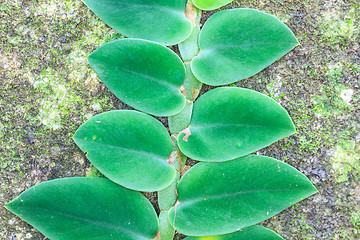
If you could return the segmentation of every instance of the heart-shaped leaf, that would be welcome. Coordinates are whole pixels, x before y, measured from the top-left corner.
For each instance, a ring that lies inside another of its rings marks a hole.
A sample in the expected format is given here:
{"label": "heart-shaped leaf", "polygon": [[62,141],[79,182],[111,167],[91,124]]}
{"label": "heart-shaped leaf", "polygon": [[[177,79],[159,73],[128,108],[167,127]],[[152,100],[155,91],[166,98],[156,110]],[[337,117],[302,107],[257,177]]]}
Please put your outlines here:
{"label": "heart-shaped leaf", "polygon": [[166,162],[172,151],[172,141],[165,127],[158,121],[154,118],[146,114],[134,111],[126,111],[112,111],[97,115],[89,120],[79,127],[74,137],[76,144],[86,153],[90,162],[108,178],[117,183],[128,188],[140,191],[158,191],[168,186],[174,180],[176,173],[175,168]]}
{"label": "heart-shaped leaf", "polygon": [[104,178],[64,178],[41,183],[25,191],[16,199],[12,202],[7,204],[6,208],[33,226],[50,239],[55,240],[99,239],[146,240],[153,239],[158,231],[158,222],[156,214],[150,202],[140,193],[122,187]]}
{"label": "heart-shaped leaf", "polygon": [[187,240],[283,240],[283,238],[270,229],[261,226],[255,225],[254,226],[248,227],[244,229],[242,229],[236,232],[224,235],[214,236],[192,237],[188,237],[184,239]]}
{"label": "heart-shaped leaf", "polygon": [[255,155],[250,155],[231,161],[216,163],[199,163],[189,170],[180,181],[178,185],[178,199],[180,203],[171,209],[169,215],[169,219],[174,228],[183,234],[191,236],[207,236],[227,234],[258,223],[271,217],[301,200],[313,194],[317,191],[308,179],[304,175],[294,168],[284,163],[273,158]]}
{"label": "heart-shaped leaf", "polygon": [[202,96],[195,102],[190,127],[181,132],[178,140],[181,151],[187,156],[196,160],[203,161],[224,161],[233,159],[251,153],[267,146],[282,138],[286,137],[294,133],[294,126],[287,112],[274,100],[260,93],[251,90],[239,88],[228,88],[225,87],[212,90]]}
{"label": "heart-shaped leaf", "polygon": [[234,0],[193,0],[194,5],[198,8],[202,10],[213,10],[221,7],[233,1]]}
{"label": "heart-shaped leaf", "polygon": [[233,9],[219,12],[213,15],[205,24],[200,34],[199,40],[201,52],[199,56],[194,58],[192,62],[192,69],[195,75],[201,82],[215,86],[229,84],[249,77],[259,72],[277,60],[299,44],[290,29],[275,17],[271,15],[252,9]]}
{"label": "heart-shaped leaf", "polygon": [[159,0],[155,1],[137,0],[119,0],[115,1],[111,0],[84,0],[85,4],[98,16],[106,23],[115,30],[129,38],[131,37],[145,39],[161,43],[167,45],[174,45],[186,39],[191,34],[192,28],[192,24],[185,16],[185,8],[187,0]]}
{"label": "heart-shaped leaf", "polygon": [[180,87],[185,78],[185,68],[180,58],[171,50],[159,44],[153,42],[137,39],[122,39],[105,44],[93,52],[89,57],[89,63],[104,83],[120,100],[137,109],[157,116],[168,116],[173,115],[181,111],[185,105],[185,97],[180,91]]}

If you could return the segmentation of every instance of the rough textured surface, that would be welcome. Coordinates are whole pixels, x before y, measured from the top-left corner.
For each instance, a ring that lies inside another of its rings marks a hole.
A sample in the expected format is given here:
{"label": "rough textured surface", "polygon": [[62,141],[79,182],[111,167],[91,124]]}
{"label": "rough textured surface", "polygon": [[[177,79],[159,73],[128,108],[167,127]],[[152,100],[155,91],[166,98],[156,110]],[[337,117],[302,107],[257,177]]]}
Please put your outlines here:
{"label": "rough textured surface", "polygon": [[[289,111],[297,127],[297,133],[258,153],[278,158],[296,167],[310,178],[318,189],[319,193],[272,218],[263,224],[279,233],[286,239],[360,239],[360,184],[359,180],[360,128],[360,100],[359,96],[360,82],[360,6],[357,0],[321,0],[311,1],[289,0],[245,0],[234,2],[222,8],[252,7],[275,15],[292,29],[301,44],[290,53],[257,75],[235,84],[239,86],[254,89],[273,97]],[[14,0],[1,0],[0,5],[0,74],[1,78],[0,105],[0,239],[45,239],[40,233],[3,208],[4,204],[13,199],[26,189],[40,182],[60,177],[83,176],[88,172],[95,174],[88,161],[72,140],[72,136],[81,123],[96,114],[113,109],[130,109],[126,105],[117,100],[104,86],[89,67],[85,58],[95,49],[103,43],[122,37],[102,23],[81,1],[39,0],[28,1]],[[213,13],[207,11],[203,16],[202,23]],[[146,194],[155,203],[155,194]],[[203,87],[202,92],[208,91],[211,87]],[[166,124],[166,118],[160,118],[162,122]]]}

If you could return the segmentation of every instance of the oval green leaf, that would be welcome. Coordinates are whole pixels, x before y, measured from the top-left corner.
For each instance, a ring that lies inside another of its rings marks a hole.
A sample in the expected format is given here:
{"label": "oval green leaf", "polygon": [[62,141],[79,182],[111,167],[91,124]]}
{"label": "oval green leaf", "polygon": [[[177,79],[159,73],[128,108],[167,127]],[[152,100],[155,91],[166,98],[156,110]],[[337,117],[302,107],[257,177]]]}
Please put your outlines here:
{"label": "oval green leaf", "polygon": [[193,0],[194,5],[198,8],[202,10],[214,10],[223,6],[227,4],[232,2],[234,0]]}
{"label": "oval green leaf", "polygon": [[93,165],[107,177],[111,180],[127,188],[140,191],[157,191],[169,186],[174,179],[176,174],[175,168],[166,162],[172,151],[172,141],[165,127],[158,121],[154,118],[146,114],[134,111],[126,111],[112,111],[97,115],[81,125],[74,136],[74,140],[81,150],[87,153],[87,157]]}
{"label": "oval green leaf", "polygon": [[191,121],[189,127],[181,132],[178,140],[181,151],[187,156],[196,160],[203,161],[224,161],[234,159],[248,154],[258,150],[294,133],[295,129],[290,117],[284,108],[283,108],[274,100],[260,93],[251,90],[239,88],[230,88],[222,87],[210,91],[202,96],[195,102]]}
{"label": "oval green leaf", "polygon": [[180,181],[178,187],[178,199],[180,204],[170,210],[169,219],[174,228],[183,234],[190,236],[207,236],[227,234],[258,223],[271,217],[294,204],[313,194],[317,191],[308,179],[301,173],[294,168],[284,163],[273,158],[255,155],[251,155],[231,161],[216,163],[199,163],[189,170]]}
{"label": "oval green leaf", "polygon": [[280,58],[296,46],[298,42],[290,29],[275,17],[271,15],[252,9],[233,9],[219,12],[213,15],[205,24],[200,34],[199,40],[201,52],[200,55],[192,60],[192,69],[195,75],[201,82],[215,86],[229,84],[249,77],[259,72]]}
{"label": "oval green leaf", "polygon": [[158,222],[156,213],[150,202],[140,193],[122,187],[104,178],[64,178],[41,183],[25,191],[16,199],[12,202],[7,204],[6,208],[33,226],[50,239],[55,240],[101,239],[144,240],[153,239],[158,231]]}
{"label": "oval green leaf", "polygon": [[232,233],[224,235],[213,236],[193,237],[188,237],[184,239],[186,240],[282,240],[284,239],[273,231],[267,228],[260,226],[256,225],[254,226],[248,227],[239,231]]}
{"label": "oval green leaf", "polygon": [[111,0],[84,0],[85,4],[108,25],[120,33],[130,38],[139,38],[154,41],[166,45],[174,45],[188,38],[192,30],[192,24],[185,16],[185,12],[186,0],[159,0],[155,1],[137,0],[119,0],[115,1]]}
{"label": "oval green leaf", "polygon": [[182,110],[185,106],[185,97],[180,91],[180,87],[185,78],[185,68],[180,58],[173,52],[169,49],[159,44],[153,42],[137,39],[122,39],[105,44],[93,52],[89,57],[88,61],[99,77],[114,95],[127,104],[139,110],[158,116],[168,116],[176,114]]}

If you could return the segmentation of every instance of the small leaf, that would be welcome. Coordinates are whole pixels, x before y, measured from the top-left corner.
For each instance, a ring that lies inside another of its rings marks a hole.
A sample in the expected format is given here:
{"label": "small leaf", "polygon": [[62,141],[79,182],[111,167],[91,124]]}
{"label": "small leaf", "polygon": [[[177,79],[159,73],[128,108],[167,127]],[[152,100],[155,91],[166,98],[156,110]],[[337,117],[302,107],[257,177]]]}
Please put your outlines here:
{"label": "small leaf", "polygon": [[173,240],[174,238],[175,233],[175,229],[170,225],[168,217],[168,211],[161,211],[159,215],[159,225],[160,239],[163,240]]}
{"label": "small leaf", "polygon": [[187,102],[184,109],[179,113],[175,115],[168,117],[168,121],[169,129],[172,134],[177,134],[185,128],[187,128],[189,125],[191,117],[191,115],[193,107],[193,102]]}
{"label": "small leaf", "polygon": [[255,225],[254,226],[248,227],[239,231],[232,233],[224,235],[214,236],[192,237],[188,237],[184,239],[186,240],[283,240],[283,238],[270,229],[261,226]]}
{"label": "small leaf", "polygon": [[175,204],[177,200],[176,190],[178,182],[180,178],[180,172],[179,174],[177,171],[176,176],[172,183],[167,187],[157,192],[159,209],[162,211],[169,211],[171,207],[173,207]]}
{"label": "small leaf", "polygon": [[222,87],[210,91],[202,96],[195,102],[190,127],[181,132],[178,139],[180,150],[187,156],[196,160],[203,161],[224,161],[234,159],[248,154],[258,150],[294,133],[294,126],[287,112],[274,100],[260,93],[251,90],[239,88],[230,88]]}
{"label": "small leaf", "polygon": [[98,16],[111,27],[120,33],[130,38],[139,38],[154,41],[166,45],[174,45],[186,39],[190,34],[192,30],[192,24],[185,16],[185,12],[186,0],[167,0],[155,1],[133,0],[119,0],[115,1],[111,0],[84,0],[85,4]]}
{"label": "small leaf", "polygon": [[12,202],[7,204],[6,208],[30,224],[41,232],[50,239],[55,240],[99,239],[146,240],[153,239],[158,229],[158,220],[154,209],[151,204],[141,193],[126,189],[104,178],[78,178],[72,178],[58,179],[41,183],[25,191],[16,199]]}
{"label": "small leaf", "polygon": [[200,55],[192,60],[192,69],[195,75],[201,82],[215,86],[229,84],[249,77],[259,72],[280,58],[296,46],[298,43],[294,35],[289,28],[275,17],[271,15],[252,9],[232,9],[219,12],[213,15],[205,24],[200,34],[199,41],[201,50]]}
{"label": "small leaf", "polygon": [[190,101],[195,101],[199,94],[202,87],[203,83],[198,80],[193,74],[190,63],[186,63],[184,64],[186,71],[186,77],[183,83],[183,86],[185,91],[186,99]]}
{"label": "small leaf", "polygon": [[107,177],[117,183],[128,188],[140,191],[157,191],[166,187],[174,180],[176,173],[175,168],[166,162],[172,151],[172,144],[171,139],[165,127],[158,121],[154,118],[146,114],[134,111],[112,111],[97,115],[86,122],[78,129],[74,137],[76,144],[85,152],[87,152],[87,157],[93,165]]}
{"label": "small leaf", "polygon": [[193,0],[194,5],[198,8],[202,10],[214,10],[223,6],[227,4],[232,2],[234,0]]}
{"label": "small leaf", "polygon": [[178,47],[182,58],[184,62],[188,62],[192,60],[199,52],[198,40],[200,32],[200,27],[199,25],[195,25],[189,38],[182,42],[178,44]]}
{"label": "small leaf", "polygon": [[177,135],[172,134],[171,137],[171,139],[173,143],[173,150],[170,157],[172,159],[169,162],[173,164],[175,168],[178,173],[183,173],[185,165],[186,165],[187,158],[180,150],[178,146]]}
{"label": "small leaf", "polygon": [[153,115],[160,116],[168,116],[176,114],[184,108],[185,104],[185,98],[179,89],[185,78],[185,68],[180,58],[168,48],[156,43],[138,39],[122,39],[105,44],[93,52],[88,59],[91,66],[111,92],[122,101],[135,108]]}
{"label": "small leaf", "polygon": [[273,158],[255,155],[250,155],[231,161],[216,163],[208,163],[202,162],[197,164],[186,173],[180,181],[178,185],[178,199],[180,204],[171,209],[169,215],[169,219],[174,228],[183,234],[191,236],[207,236],[227,234],[258,223],[271,217],[294,204],[313,194],[317,191],[308,179],[301,173],[294,168],[284,163]]}

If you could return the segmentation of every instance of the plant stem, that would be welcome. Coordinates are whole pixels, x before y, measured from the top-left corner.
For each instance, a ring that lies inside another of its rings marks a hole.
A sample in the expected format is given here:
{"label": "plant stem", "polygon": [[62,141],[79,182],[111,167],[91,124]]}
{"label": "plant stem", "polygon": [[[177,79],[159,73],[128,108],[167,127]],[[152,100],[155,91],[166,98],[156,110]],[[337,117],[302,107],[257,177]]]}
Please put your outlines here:
{"label": "plant stem", "polygon": [[192,32],[188,38],[182,42],[178,44],[179,50],[182,58],[185,63],[190,62],[194,57],[198,55],[200,50],[198,44],[198,40],[200,32],[200,27],[199,25],[195,25],[193,28]]}
{"label": "plant stem", "polygon": [[187,101],[187,102],[184,109],[179,113],[173,116],[168,117],[168,123],[170,131],[173,134],[178,134],[183,130],[189,126],[192,113],[193,106],[193,102],[188,100]]}
{"label": "plant stem", "polygon": [[201,10],[197,9],[193,4],[191,0],[187,1],[185,16],[193,23],[193,31],[187,40],[179,44],[180,53],[185,63],[186,73],[186,77],[183,84],[180,88],[187,100],[185,108],[178,114],[168,118],[170,131],[172,134],[171,138],[173,142],[173,150],[168,160],[169,164],[173,165],[177,172],[174,181],[166,188],[158,192],[158,202],[161,212],[159,216],[159,228],[161,240],[173,240],[175,233],[175,229],[170,224],[168,218],[168,212],[177,203],[177,186],[187,158],[179,149],[177,141],[177,134],[181,131],[189,126],[192,113],[193,103],[200,92],[202,85],[195,77],[192,72],[190,62],[194,57],[198,55],[200,50],[198,44],[198,40],[200,29]]}
{"label": "plant stem", "polygon": [[161,211],[159,217],[159,225],[160,239],[163,240],[171,240],[173,239],[175,234],[175,230],[171,225],[168,219],[168,215],[169,211]]}
{"label": "plant stem", "polygon": [[191,62],[194,57],[198,56],[200,52],[199,43],[200,28],[201,10],[197,9],[189,0],[187,6],[187,11],[192,12],[191,16],[197,16],[195,18],[193,30],[188,39],[178,44],[180,53],[185,65],[186,71],[186,77],[182,87],[183,87],[184,92],[183,92],[186,98],[191,101],[195,101],[196,97],[199,95],[202,85],[202,84],[193,74],[191,67]]}
{"label": "plant stem", "polygon": [[160,234],[161,240],[172,240],[175,234],[175,230],[170,224],[168,220],[168,213],[170,209],[174,206],[177,200],[177,185],[179,181],[181,173],[186,162],[186,157],[181,152],[178,147],[176,134],[171,136],[173,143],[173,150],[168,160],[170,164],[174,166],[177,172],[174,181],[166,188],[158,192],[158,201],[159,207],[161,211],[159,218],[159,224]]}
{"label": "plant stem", "polygon": [[190,21],[193,25],[199,25],[201,18],[201,10],[196,7],[192,2],[191,0],[188,0],[187,5],[186,3],[185,15]]}
{"label": "plant stem", "polygon": [[185,65],[186,73],[186,77],[182,85],[185,92],[185,96],[187,100],[191,101],[195,101],[199,94],[202,86],[203,84],[194,76],[192,71],[191,68],[191,63],[189,62],[187,62],[183,65]]}

